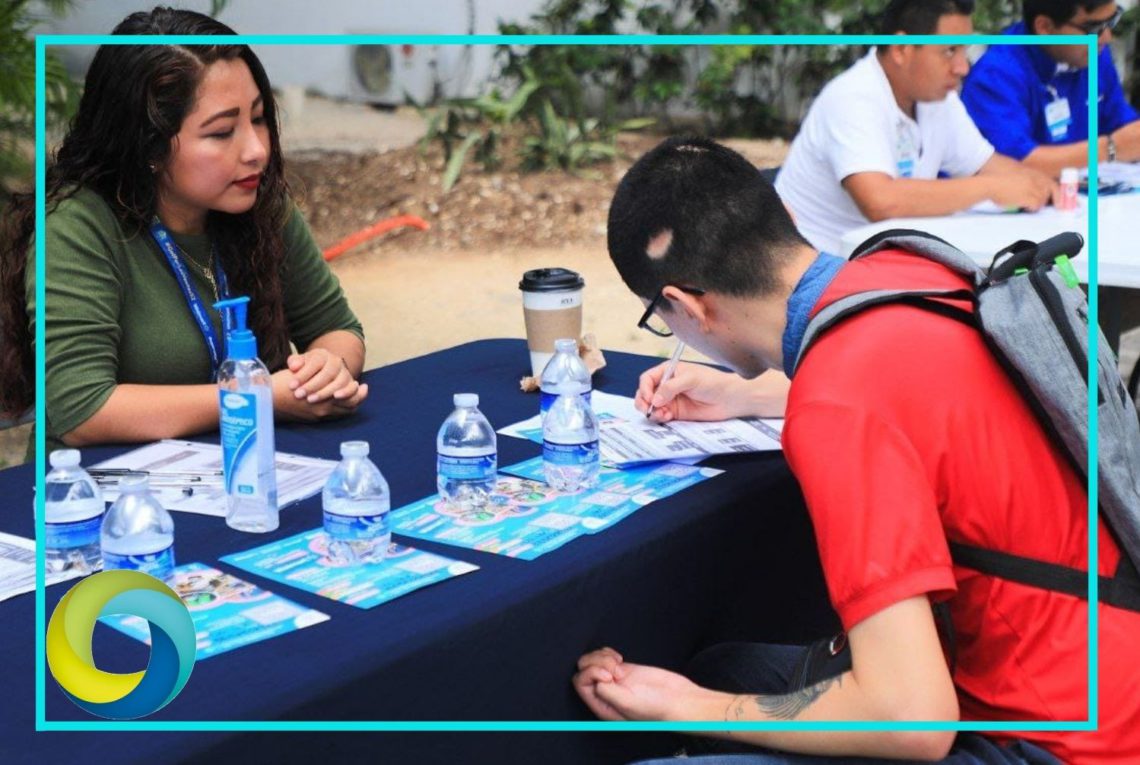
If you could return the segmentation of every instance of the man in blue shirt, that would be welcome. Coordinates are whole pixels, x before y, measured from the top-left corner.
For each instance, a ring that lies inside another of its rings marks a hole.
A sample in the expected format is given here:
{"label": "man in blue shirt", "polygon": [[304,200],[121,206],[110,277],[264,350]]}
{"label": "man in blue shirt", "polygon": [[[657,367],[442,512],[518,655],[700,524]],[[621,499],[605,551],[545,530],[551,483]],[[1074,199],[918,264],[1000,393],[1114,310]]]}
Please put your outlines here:
{"label": "man in blue shirt", "polygon": [[[965,81],[962,100],[979,129],[998,151],[1055,177],[1063,167],[1086,166],[1088,154],[1088,51],[1086,46],[1060,45],[994,45],[982,56]],[[1006,29],[1005,34],[1069,35],[1098,34],[1098,123],[1097,153],[1100,161],[1140,161],[1140,116],[1126,101],[1108,46],[1123,11],[1111,0],[1024,0],[1022,21]]]}

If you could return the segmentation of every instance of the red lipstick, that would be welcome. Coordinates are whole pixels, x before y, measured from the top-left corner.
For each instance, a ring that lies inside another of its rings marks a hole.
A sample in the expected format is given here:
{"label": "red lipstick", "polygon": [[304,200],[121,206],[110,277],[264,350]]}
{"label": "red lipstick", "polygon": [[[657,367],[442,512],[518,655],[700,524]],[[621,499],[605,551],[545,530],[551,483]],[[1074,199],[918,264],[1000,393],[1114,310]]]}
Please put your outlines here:
{"label": "red lipstick", "polygon": [[259,185],[261,176],[258,173],[238,180],[234,182],[234,185],[247,190],[256,190]]}

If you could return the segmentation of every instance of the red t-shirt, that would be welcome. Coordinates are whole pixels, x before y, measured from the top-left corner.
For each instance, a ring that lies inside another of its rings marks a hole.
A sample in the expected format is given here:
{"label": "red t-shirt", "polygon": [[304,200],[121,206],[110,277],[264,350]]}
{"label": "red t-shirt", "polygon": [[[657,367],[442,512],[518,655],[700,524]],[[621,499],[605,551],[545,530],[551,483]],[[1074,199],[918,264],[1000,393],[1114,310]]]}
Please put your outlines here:
{"label": "red t-shirt", "polygon": [[[870,309],[843,322],[821,337],[800,364],[790,391],[783,440],[786,456],[802,487],[813,523],[832,602],[847,629],[895,602],[924,593],[936,601],[949,598],[957,643],[955,681],[963,720],[1080,721],[1088,719],[1087,601],[991,577],[951,564],[946,538],[1087,570],[1087,495],[1082,481],[1047,436],[976,330],[959,322],[910,306],[890,305]],[[1099,730],[1095,733],[1033,731],[1016,736],[1039,743],[1067,763],[1140,763],[1140,613],[1099,607]],[[846,294],[873,288],[955,288],[969,286],[962,278],[935,263],[898,251],[880,253],[844,265],[813,311]],[[1111,576],[1120,553],[1101,523],[1098,571]]]}

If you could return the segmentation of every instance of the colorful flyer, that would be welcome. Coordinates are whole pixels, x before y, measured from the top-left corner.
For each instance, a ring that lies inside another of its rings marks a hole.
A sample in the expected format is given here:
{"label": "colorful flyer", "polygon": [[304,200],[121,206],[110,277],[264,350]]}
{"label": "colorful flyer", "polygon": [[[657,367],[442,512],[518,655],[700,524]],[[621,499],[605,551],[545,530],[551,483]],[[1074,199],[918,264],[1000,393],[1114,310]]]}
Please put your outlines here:
{"label": "colorful flyer", "polygon": [[477,570],[478,566],[392,543],[385,558],[379,563],[348,565],[328,555],[328,538],[322,529],[316,529],[256,548],[222,557],[222,561],[251,572],[355,607],[367,609],[427,586]]}
{"label": "colorful flyer", "polygon": [[642,507],[723,472],[719,470],[672,463],[662,463],[625,470],[602,468],[597,487],[568,494],[554,490],[543,481],[542,458],[535,458],[502,469],[495,492],[486,506],[471,511],[453,507],[436,495],[392,511],[393,530],[399,534],[527,560],[532,560],[584,534],[592,534],[610,526]]}
{"label": "colorful flyer", "polygon": [[[302,606],[233,576],[200,563],[191,563],[176,568],[169,583],[190,610],[197,637],[196,659],[200,660],[247,645],[311,626],[329,620],[329,615]],[[147,621],[138,616],[112,615],[100,620],[116,629],[149,645],[150,633]]]}

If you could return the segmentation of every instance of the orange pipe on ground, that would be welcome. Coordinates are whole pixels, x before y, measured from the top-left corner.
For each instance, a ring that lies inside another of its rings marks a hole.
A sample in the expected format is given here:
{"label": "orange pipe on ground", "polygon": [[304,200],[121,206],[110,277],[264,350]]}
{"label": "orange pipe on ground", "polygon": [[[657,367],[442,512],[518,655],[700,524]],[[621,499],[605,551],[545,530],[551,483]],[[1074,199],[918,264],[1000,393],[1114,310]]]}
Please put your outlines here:
{"label": "orange pipe on ground", "polygon": [[371,239],[395,229],[409,226],[422,230],[428,230],[431,226],[420,217],[413,215],[402,215],[382,220],[350,235],[328,248],[323,253],[324,261],[330,261],[347,251]]}

